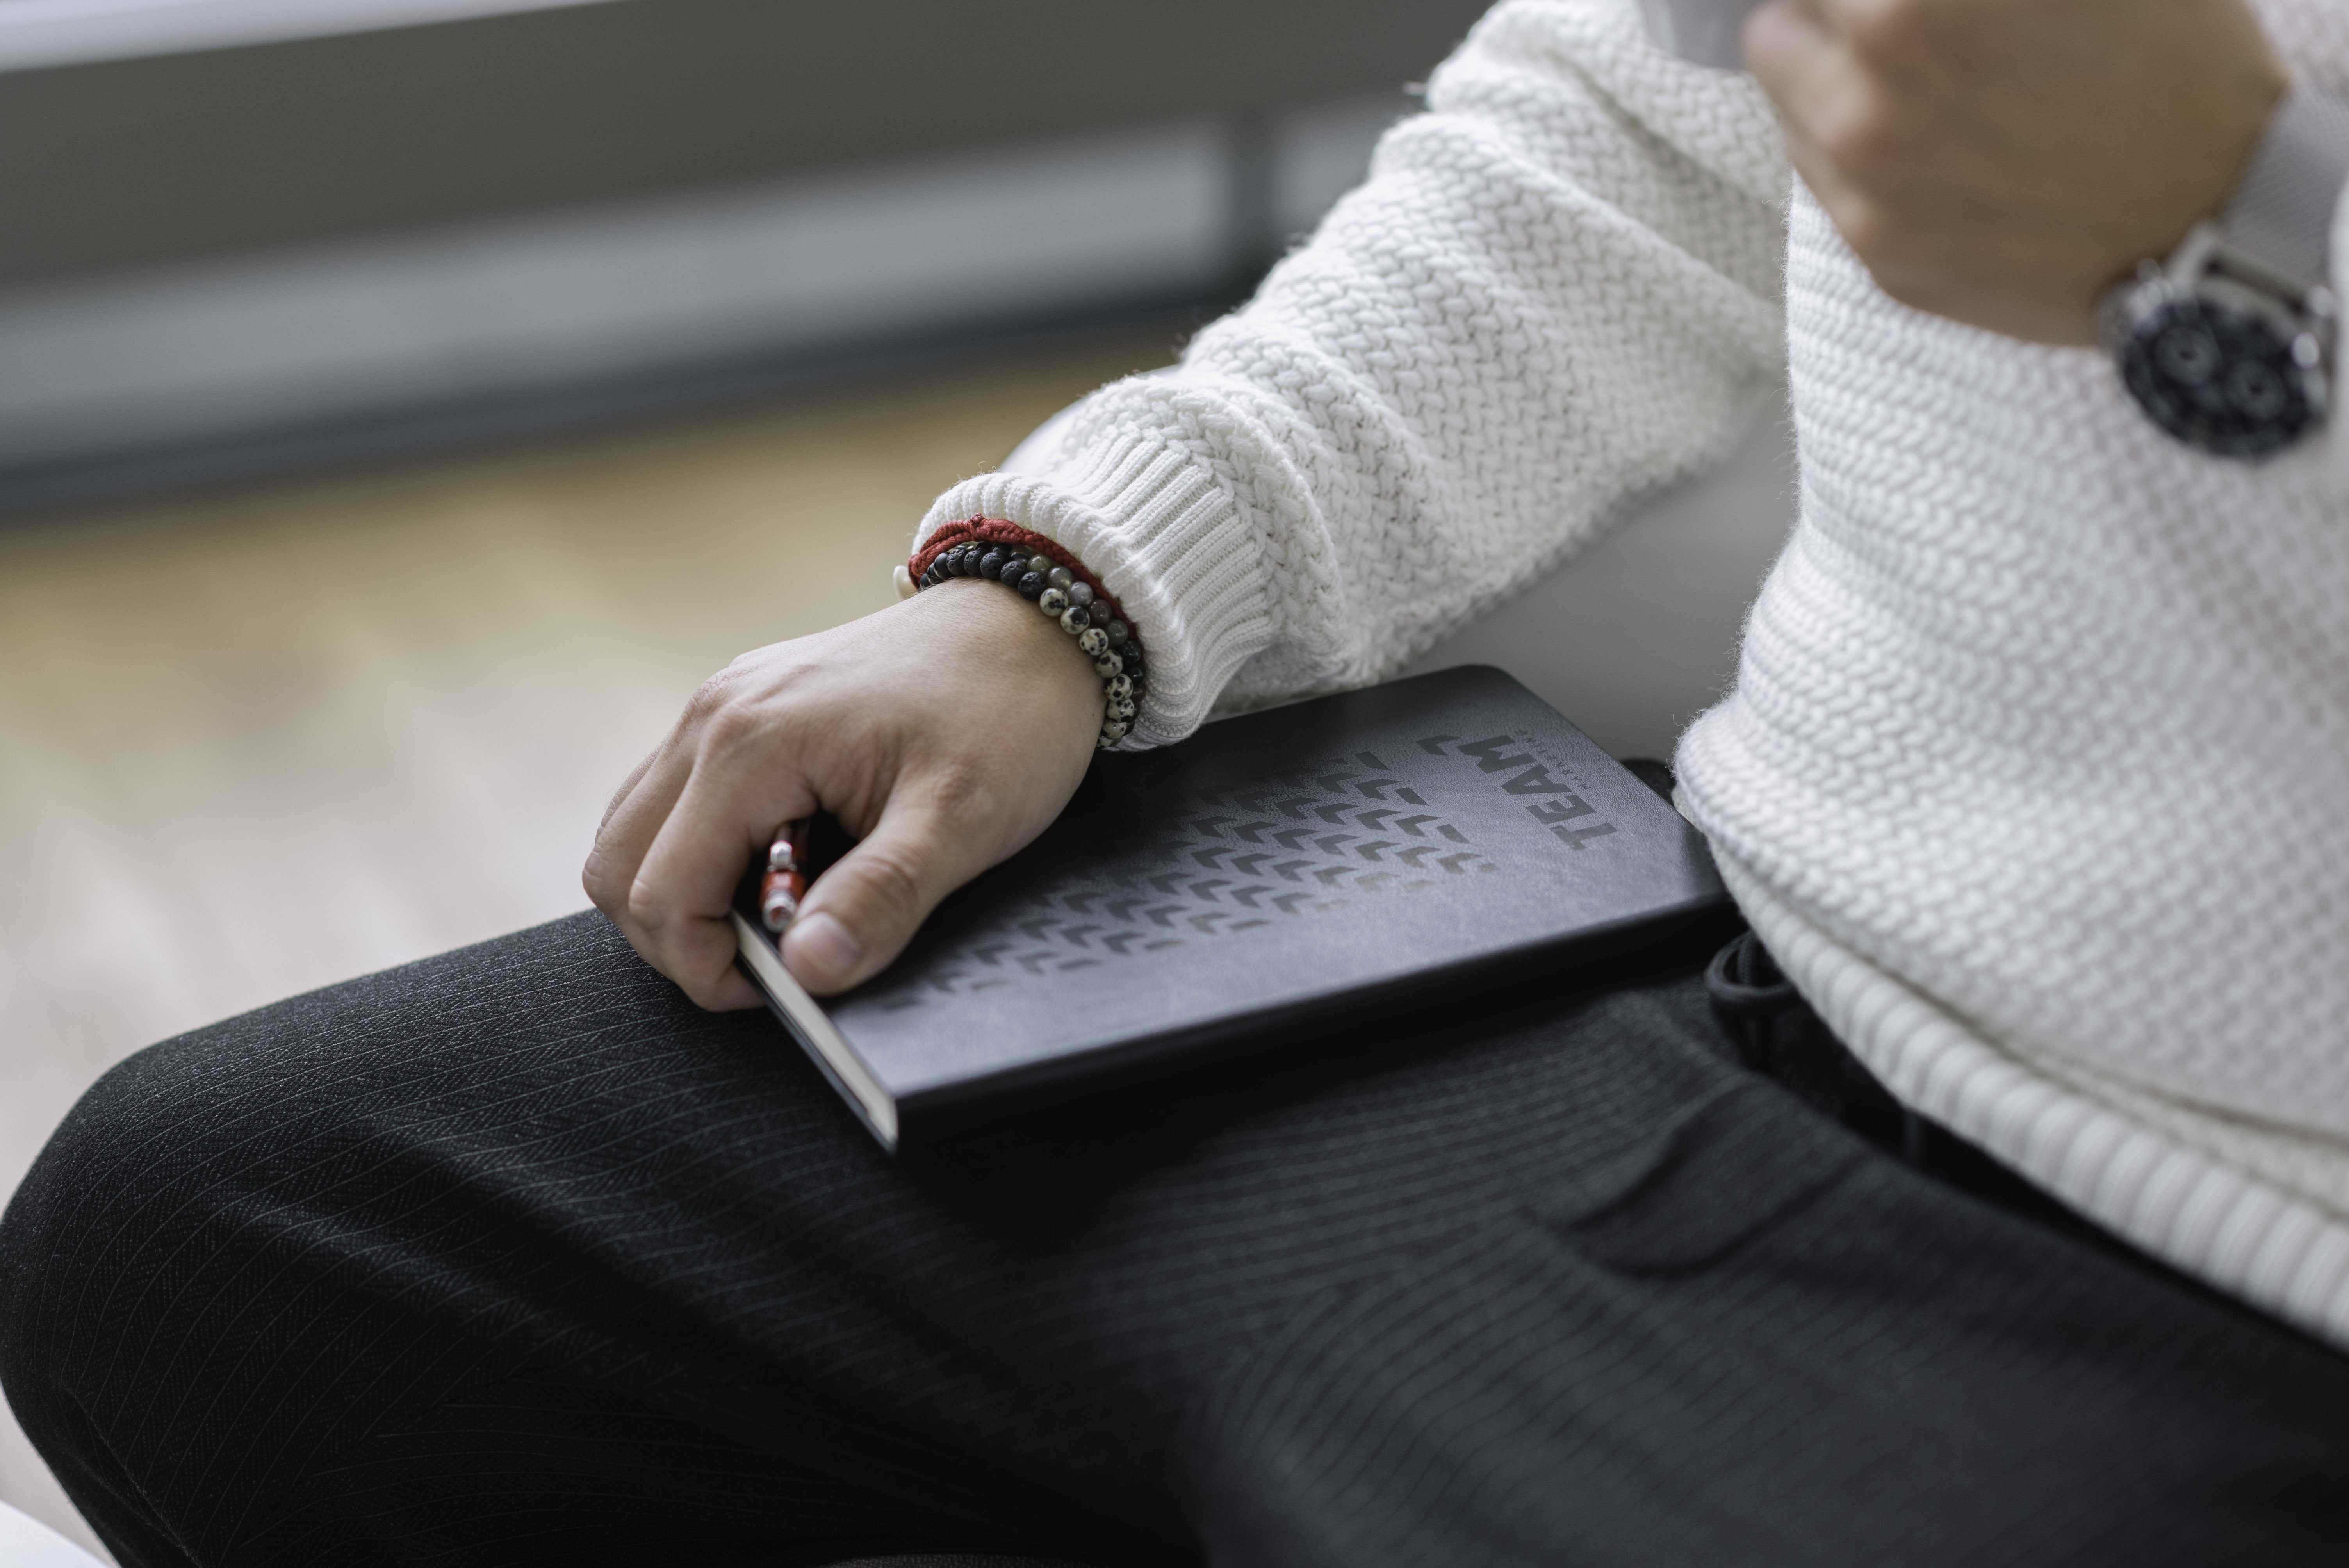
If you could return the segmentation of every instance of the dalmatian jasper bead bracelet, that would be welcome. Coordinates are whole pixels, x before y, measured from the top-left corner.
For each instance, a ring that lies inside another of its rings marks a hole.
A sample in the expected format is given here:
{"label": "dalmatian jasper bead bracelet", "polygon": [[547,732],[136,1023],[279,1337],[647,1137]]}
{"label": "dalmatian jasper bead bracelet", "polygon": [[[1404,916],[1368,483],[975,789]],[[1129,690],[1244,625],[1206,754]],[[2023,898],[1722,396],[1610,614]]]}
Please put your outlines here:
{"label": "dalmatian jasper bead bracelet", "polygon": [[1103,680],[1106,704],[1096,748],[1109,749],[1129,734],[1146,685],[1146,666],[1139,641],[1099,585],[1068,561],[1045,552],[1040,536],[1000,538],[994,534],[1027,534],[1006,523],[985,529],[977,521],[963,528],[971,535],[940,544],[938,539],[895,572],[901,597],[956,576],[985,577],[1014,589],[1067,633]]}

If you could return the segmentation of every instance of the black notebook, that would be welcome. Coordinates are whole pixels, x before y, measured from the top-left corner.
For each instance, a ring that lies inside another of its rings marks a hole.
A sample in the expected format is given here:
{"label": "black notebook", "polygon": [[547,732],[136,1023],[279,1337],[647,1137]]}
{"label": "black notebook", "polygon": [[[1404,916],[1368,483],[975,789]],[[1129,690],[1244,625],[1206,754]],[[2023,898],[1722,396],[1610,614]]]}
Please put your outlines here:
{"label": "black notebook", "polygon": [[1066,810],[1033,844],[947,899],[894,965],[854,992],[816,1002],[790,979],[756,913],[754,876],[734,914],[742,965],[782,1021],[885,1146],[928,1142],[963,1119],[1003,1116],[1160,1071],[1344,1040],[1456,1006],[1585,983],[1717,939],[1736,918],[1701,837],[1658,795],[1516,681],[1492,668],[1456,669],[1215,723],[1178,746],[1138,754],[1102,753]]}

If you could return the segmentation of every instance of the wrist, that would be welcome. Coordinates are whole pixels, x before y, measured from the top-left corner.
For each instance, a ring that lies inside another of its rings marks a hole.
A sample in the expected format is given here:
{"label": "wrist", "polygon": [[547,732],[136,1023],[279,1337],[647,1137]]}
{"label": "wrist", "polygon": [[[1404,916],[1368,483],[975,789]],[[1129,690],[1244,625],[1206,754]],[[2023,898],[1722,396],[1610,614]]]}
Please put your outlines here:
{"label": "wrist", "polygon": [[895,572],[899,593],[906,598],[959,578],[982,577],[995,582],[1034,608],[1044,622],[1071,639],[1071,646],[1102,682],[1102,710],[1095,745],[1105,749],[1119,744],[1131,730],[1149,676],[1138,633],[1125,621],[1122,607],[1078,558],[1047,537],[999,519],[978,517],[957,521],[931,534],[909,562]]}
{"label": "wrist", "polygon": [[1014,681],[1053,696],[1058,709],[1072,714],[1088,739],[1099,727],[1102,698],[1102,683],[1086,661],[1071,650],[1069,638],[1023,601],[996,586],[974,583],[937,584],[898,608],[928,618],[925,634],[967,665],[986,671],[989,679]]}
{"label": "wrist", "polygon": [[2257,460],[2296,444],[2326,422],[2330,409],[2337,305],[2329,284],[2332,221],[2349,171],[2349,107],[2303,86],[2285,94],[2246,159],[2218,219],[2199,222],[2166,261],[2142,263],[2136,280],[2109,291],[2101,309],[2101,328],[2127,389],[2157,428],[2209,456]]}
{"label": "wrist", "polygon": [[[905,637],[921,649],[921,663],[945,674],[936,683],[949,706],[986,709],[996,739],[1050,763],[1056,777],[1065,769],[1068,788],[1073,788],[1089,766],[1102,717],[1102,683],[1067,645],[1069,641],[1022,601],[995,585],[947,583],[889,608],[883,615],[899,619]],[[963,734],[958,725],[949,724],[946,732]]]}

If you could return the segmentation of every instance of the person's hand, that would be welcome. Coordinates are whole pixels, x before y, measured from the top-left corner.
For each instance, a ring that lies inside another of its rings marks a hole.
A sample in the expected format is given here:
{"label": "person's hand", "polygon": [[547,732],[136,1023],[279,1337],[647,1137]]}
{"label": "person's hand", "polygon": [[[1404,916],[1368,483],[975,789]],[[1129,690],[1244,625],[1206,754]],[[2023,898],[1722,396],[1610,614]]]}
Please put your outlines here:
{"label": "person's hand", "polygon": [[587,893],[646,958],[706,1008],[755,1006],[758,993],[732,966],[735,941],[727,917],[736,883],[781,823],[827,809],[861,841],[814,882],[781,948],[788,969],[813,994],[836,993],[885,967],[945,894],[1025,844],[1055,818],[1085,773],[1103,713],[1102,684],[1061,630],[1022,598],[979,581],[950,580],[856,623],[744,655],[698,690],[669,738],[623,784],[606,814],[583,876]]}
{"label": "person's hand", "polygon": [[2168,254],[2195,222],[2217,211],[2288,83],[2285,73],[2242,0],[1772,0],[1745,22],[1745,60],[1778,107],[1790,159],[1846,239],[1888,294],[1913,306],[2015,336],[2054,343],[2092,343],[2095,297],[2146,258]]}

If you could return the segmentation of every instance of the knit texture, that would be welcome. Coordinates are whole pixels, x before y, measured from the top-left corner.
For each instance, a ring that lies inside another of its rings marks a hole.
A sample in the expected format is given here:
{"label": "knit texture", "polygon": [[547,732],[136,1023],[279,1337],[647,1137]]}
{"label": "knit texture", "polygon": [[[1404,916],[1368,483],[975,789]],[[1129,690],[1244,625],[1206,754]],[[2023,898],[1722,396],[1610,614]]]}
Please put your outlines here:
{"label": "knit texture", "polygon": [[[1802,521],[1752,614],[1735,690],[1683,739],[1682,806],[1706,832],[1742,904],[1807,997],[1897,1093],[2147,1250],[2339,1342],[2349,1343],[2349,446],[2339,435],[2259,468],[2205,459],[2163,439],[2128,400],[2099,353],[2030,346],[1909,310],[1882,294],[1780,161],[1768,107],[1747,78],[1682,66],[1647,44],[1632,0],[1516,0],[1494,11],[1431,83],[1430,111],[1389,133],[1371,176],[1244,311],[1202,335],[1175,374],[1110,387],[1089,402],[1045,471],[958,486],[925,524],[988,511],[1071,543],[1132,604],[1161,672],[1135,738],[1174,739],[1211,711],[1375,679],[1591,539],[1638,499],[1720,454],[1779,373],[1780,293],[1802,472]],[[2276,0],[2261,12],[2278,47],[2319,88],[2349,89],[2349,6]]]}

